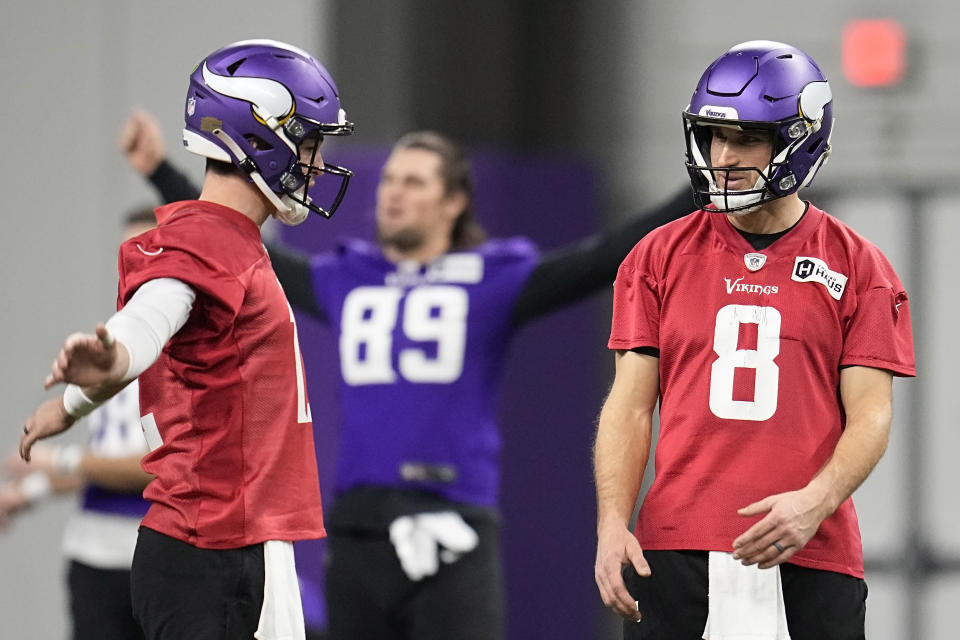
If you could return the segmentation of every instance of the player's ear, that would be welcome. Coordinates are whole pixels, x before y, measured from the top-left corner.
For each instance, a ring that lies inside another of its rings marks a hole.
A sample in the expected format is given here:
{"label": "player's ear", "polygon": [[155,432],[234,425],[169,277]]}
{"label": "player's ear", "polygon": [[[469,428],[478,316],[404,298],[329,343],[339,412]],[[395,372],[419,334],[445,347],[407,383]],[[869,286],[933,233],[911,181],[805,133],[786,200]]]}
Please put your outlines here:
{"label": "player's ear", "polygon": [[456,220],[466,208],[468,203],[468,197],[463,191],[453,191],[444,196],[443,203],[444,216],[450,220]]}

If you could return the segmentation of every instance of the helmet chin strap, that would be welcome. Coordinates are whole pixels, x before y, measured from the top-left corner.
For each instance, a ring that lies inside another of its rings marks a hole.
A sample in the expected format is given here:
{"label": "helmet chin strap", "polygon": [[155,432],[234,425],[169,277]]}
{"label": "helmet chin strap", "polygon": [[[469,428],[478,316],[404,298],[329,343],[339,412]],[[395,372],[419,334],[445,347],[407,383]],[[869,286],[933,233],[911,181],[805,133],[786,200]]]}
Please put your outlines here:
{"label": "helmet chin strap", "polygon": [[[730,192],[725,189],[721,194],[711,175],[710,182],[711,192],[710,197],[711,203],[717,208],[717,212],[737,216],[745,215],[760,209],[766,190],[760,191],[760,187],[764,186],[764,178],[760,174],[755,185],[746,193]],[[769,172],[769,165],[767,171]]]}
{"label": "helmet chin strap", "polygon": [[306,220],[309,214],[310,209],[302,203],[297,201],[285,193],[280,199],[283,204],[287,207],[286,212],[278,209],[275,216],[282,222],[290,226],[295,226],[300,224]]}
{"label": "helmet chin strap", "polygon": [[[281,198],[268,186],[259,171],[255,169],[248,174],[252,181],[267,198],[275,208],[275,217],[285,224],[292,226],[297,225],[305,221],[310,209],[294,201],[285,195]],[[228,134],[221,129],[213,129],[212,134],[222,141],[230,150],[237,159],[238,163],[243,164],[246,160],[250,160],[250,164],[256,168],[256,165]]]}
{"label": "helmet chin strap", "polygon": [[[711,194],[710,198],[713,205],[717,208],[717,212],[736,216],[745,215],[753,212],[757,210],[762,206],[759,201],[762,197],[763,193],[752,193],[748,194]],[[735,210],[730,210],[725,207],[729,207]]]}

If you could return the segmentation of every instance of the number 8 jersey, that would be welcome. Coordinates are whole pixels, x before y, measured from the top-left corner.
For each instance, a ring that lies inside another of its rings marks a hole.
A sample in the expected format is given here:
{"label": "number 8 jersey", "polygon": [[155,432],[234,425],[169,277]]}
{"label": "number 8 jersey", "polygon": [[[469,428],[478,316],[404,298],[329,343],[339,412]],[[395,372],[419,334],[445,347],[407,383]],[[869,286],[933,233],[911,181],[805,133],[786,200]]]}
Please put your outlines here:
{"label": "number 8 jersey", "polygon": [[[828,214],[810,205],[796,226],[763,251],[755,251],[722,214],[702,210],[655,230],[640,242],[622,263],[616,281],[610,349],[657,348],[660,354],[660,434],[655,457],[656,478],[643,503],[635,532],[644,549],[732,550],[732,541],[754,521],[738,516],[736,510],[769,495],[803,488],[830,457],[845,425],[838,394],[841,367],[868,366],[907,376],[916,375],[907,295],[892,267],[876,247]],[[815,537],[789,560],[798,565],[863,577],[863,566],[859,527],[851,498],[822,523]]]}

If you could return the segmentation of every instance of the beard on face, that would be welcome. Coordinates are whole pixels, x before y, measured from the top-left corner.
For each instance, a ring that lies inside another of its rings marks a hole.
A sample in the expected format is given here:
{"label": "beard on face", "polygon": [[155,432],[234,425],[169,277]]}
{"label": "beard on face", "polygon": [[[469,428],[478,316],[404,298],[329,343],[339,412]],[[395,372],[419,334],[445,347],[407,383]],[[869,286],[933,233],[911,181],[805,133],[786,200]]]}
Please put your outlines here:
{"label": "beard on face", "polygon": [[377,239],[380,246],[390,246],[401,253],[408,253],[418,249],[425,243],[425,236],[423,231],[410,227],[398,230],[391,234],[385,234],[382,230],[378,229],[377,234]]}

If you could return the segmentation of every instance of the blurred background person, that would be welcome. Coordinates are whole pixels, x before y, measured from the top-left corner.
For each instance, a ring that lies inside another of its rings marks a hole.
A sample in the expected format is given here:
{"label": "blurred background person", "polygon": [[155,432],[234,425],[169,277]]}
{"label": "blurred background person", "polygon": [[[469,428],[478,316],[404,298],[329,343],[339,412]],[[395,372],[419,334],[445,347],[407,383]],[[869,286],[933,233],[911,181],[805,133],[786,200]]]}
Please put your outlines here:
{"label": "blurred background person", "polygon": [[[0,525],[7,526],[26,509],[38,507],[44,498],[79,494],[77,508],[67,522],[62,544],[63,555],[68,560],[67,579],[73,640],[111,639],[130,640],[144,638],[133,616],[130,594],[130,570],[139,524],[149,505],[141,493],[152,477],[140,468],[140,460],[148,449],[140,424],[140,411],[137,380],[84,419],[90,432],[87,444],[41,445],[35,448],[31,464],[24,463],[16,452],[11,452],[5,463],[6,480],[0,487]],[[156,223],[152,208],[139,208],[126,214],[121,243],[153,228]]]}

